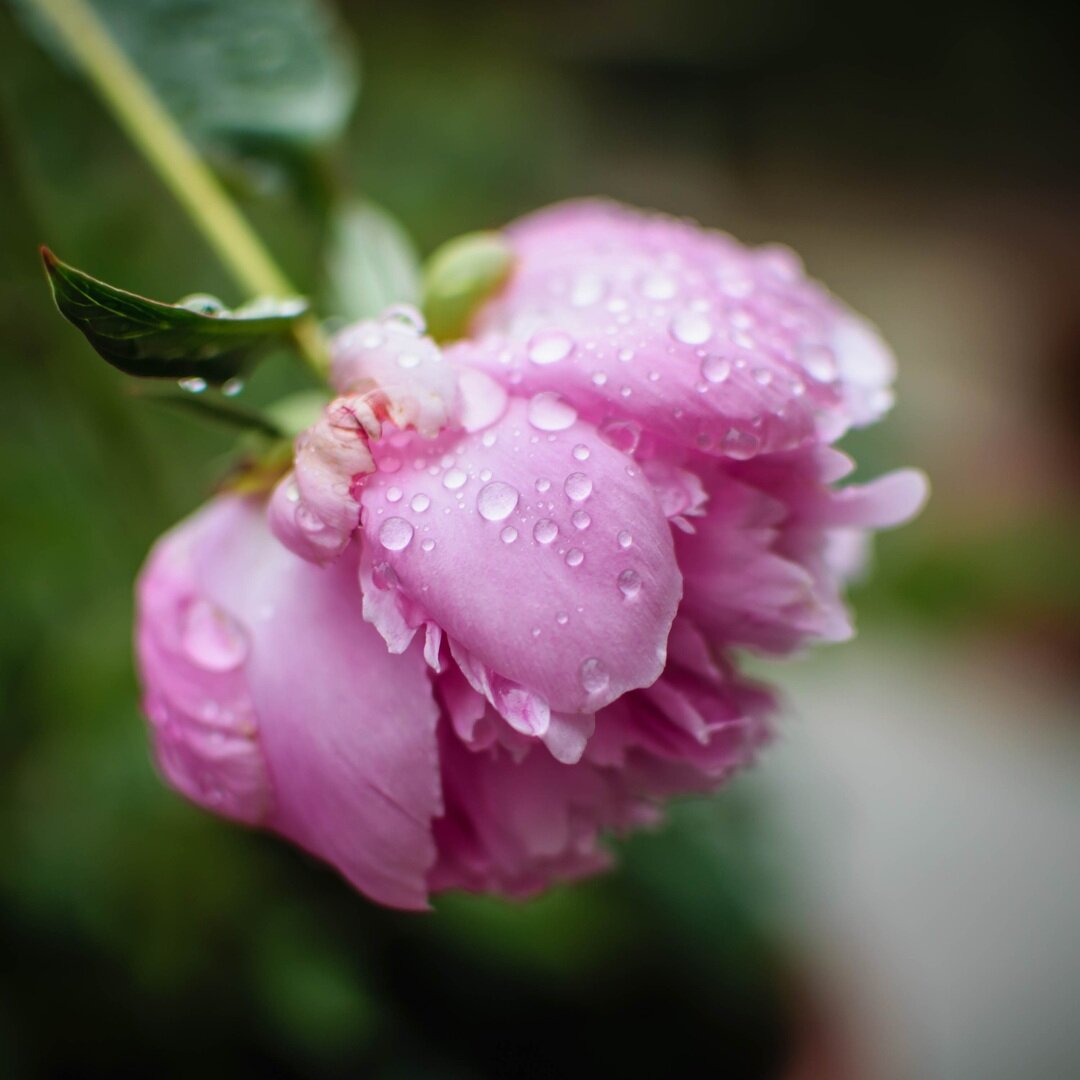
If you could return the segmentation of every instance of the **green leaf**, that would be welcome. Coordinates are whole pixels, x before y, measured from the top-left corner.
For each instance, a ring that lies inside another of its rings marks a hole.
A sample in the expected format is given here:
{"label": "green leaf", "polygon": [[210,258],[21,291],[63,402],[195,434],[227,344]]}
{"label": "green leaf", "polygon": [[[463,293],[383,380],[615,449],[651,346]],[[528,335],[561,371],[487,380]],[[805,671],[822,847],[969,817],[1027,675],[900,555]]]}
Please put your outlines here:
{"label": "green leaf", "polygon": [[358,200],[347,204],[336,211],[332,220],[330,248],[327,261],[330,281],[330,310],[351,320],[376,317],[391,305],[399,303],[420,304],[420,275],[419,260],[411,240],[403,226],[386,210],[371,201]]}
{"label": "green leaf", "polygon": [[498,232],[474,232],[450,240],[431,255],[424,268],[423,291],[423,310],[430,335],[440,342],[463,336],[476,309],[505,283],[513,267],[513,253],[506,239]]}
{"label": "green leaf", "polygon": [[125,373],[137,376],[195,380],[218,385],[241,375],[251,367],[260,352],[288,335],[294,323],[308,310],[302,300],[259,300],[230,313],[210,297],[192,297],[177,306],[151,300],[107,284],[59,260],[50,250],[40,249],[56,305],[105,360]]}
{"label": "green leaf", "polygon": [[[203,141],[247,152],[269,147],[278,150],[307,150],[331,142],[343,131],[356,99],[359,85],[358,64],[347,34],[329,6],[317,0],[91,0],[94,10],[187,132]],[[20,4],[28,23],[45,45],[64,55],[62,47],[35,16],[31,4]]]}

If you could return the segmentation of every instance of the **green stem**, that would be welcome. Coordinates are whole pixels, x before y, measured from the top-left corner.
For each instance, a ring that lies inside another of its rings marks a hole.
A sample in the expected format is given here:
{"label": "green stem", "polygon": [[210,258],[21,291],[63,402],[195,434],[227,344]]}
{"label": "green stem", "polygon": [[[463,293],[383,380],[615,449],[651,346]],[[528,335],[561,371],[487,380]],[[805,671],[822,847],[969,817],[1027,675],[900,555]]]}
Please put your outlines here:
{"label": "green stem", "polygon": [[[116,119],[183,207],[239,286],[249,293],[283,297],[298,294],[214,175],[204,163],[148,83],[128,59],[86,0],[31,0],[63,42]],[[325,341],[317,321],[311,315],[298,323],[293,336],[305,360],[319,376],[325,376],[328,362]]]}

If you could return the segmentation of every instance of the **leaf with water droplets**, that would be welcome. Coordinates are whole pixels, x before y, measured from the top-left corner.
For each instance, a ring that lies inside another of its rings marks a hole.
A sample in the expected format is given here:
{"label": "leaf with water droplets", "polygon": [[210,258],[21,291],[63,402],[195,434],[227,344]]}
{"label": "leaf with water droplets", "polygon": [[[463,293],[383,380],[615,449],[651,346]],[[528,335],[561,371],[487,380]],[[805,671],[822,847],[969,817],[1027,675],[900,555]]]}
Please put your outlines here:
{"label": "leaf with water droplets", "polygon": [[174,305],[152,300],[108,284],[61,261],[47,247],[40,249],[54,299],[61,314],[81,332],[102,358],[125,373],[145,377],[203,380],[211,384],[222,384],[248,370],[262,351],[284,338],[308,307],[302,300],[259,300],[231,313],[204,296]]}

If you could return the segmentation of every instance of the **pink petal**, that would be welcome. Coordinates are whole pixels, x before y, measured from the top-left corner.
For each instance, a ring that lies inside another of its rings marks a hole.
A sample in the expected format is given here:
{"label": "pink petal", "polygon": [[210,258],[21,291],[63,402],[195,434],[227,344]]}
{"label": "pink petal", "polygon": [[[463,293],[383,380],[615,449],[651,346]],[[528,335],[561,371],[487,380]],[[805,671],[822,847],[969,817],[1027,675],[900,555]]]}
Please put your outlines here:
{"label": "pink petal", "polygon": [[724,234],[700,229],[692,224],[607,203],[583,202],[560,205],[522,220],[508,230],[518,260],[510,283],[476,316],[473,339],[450,347],[448,356],[514,382],[521,392],[556,391],[601,427],[634,422],[647,431],[714,454],[740,459],[836,437],[852,424],[870,423],[889,407],[892,357],[873,329],[806,277],[795,255],[783,248],[746,249]]}
{"label": "pink petal", "polygon": [[648,482],[631,461],[597,437],[595,430],[548,400],[538,412],[531,403],[513,399],[500,421],[482,432],[447,434],[431,444],[418,439],[385,450],[401,459],[401,469],[388,475],[380,466],[362,488],[363,528],[373,573],[389,586],[367,612],[394,649],[401,648],[421,621],[433,621],[448,634],[452,651],[471,682],[520,731],[542,738],[550,723],[551,711],[588,714],[630,689],[652,682],[663,668],[665,642],[681,590],[669,529]]}
{"label": "pink petal", "polygon": [[349,553],[333,566],[319,570],[274,542],[257,503],[233,497],[218,499],[165,537],[156,547],[139,581],[139,657],[159,760],[168,779],[188,797],[214,811],[274,829],[336,866],[355,886],[382,903],[415,909],[426,905],[426,875],[435,857],[430,821],[442,809],[434,733],[437,711],[418,645],[402,656],[390,656],[378,635],[362,620],[355,597],[355,556]]}

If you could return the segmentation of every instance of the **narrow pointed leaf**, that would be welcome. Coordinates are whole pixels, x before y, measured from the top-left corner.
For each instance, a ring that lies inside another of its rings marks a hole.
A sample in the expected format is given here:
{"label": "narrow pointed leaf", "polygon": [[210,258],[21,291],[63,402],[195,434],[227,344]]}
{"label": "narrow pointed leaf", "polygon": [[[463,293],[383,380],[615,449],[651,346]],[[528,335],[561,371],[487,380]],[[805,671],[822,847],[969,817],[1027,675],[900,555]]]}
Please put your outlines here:
{"label": "narrow pointed leaf", "polygon": [[307,304],[300,300],[260,300],[235,311],[211,308],[209,303],[188,302],[190,306],[168,304],[151,300],[100,281],[58,259],[51,251],[42,247],[42,256],[57,307],[106,361],[128,374],[144,377],[203,380],[217,385],[248,371],[261,352],[287,336],[296,320],[306,312]]}

